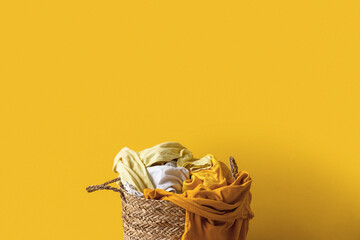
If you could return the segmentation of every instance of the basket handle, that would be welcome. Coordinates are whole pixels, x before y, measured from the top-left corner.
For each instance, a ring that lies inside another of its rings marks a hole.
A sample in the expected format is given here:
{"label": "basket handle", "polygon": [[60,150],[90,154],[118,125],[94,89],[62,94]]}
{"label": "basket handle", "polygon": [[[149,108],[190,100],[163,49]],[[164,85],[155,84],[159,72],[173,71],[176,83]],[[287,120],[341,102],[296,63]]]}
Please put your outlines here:
{"label": "basket handle", "polygon": [[[123,190],[124,192],[123,186],[121,182],[121,178],[119,177],[114,179],[113,179],[106,182],[102,184],[98,185],[92,185],[87,187],[86,190],[89,193],[100,190],[111,190],[115,192],[119,192],[121,196],[121,197],[125,202],[126,200]],[[119,182],[119,188],[109,186],[109,184],[113,183],[115,182]]]}
{"label": "basket handle", "polygon": [[236,175],[238,172],[238,167],[233,157],[231,155],[229,158],[230,167],[233,178],[236,179]]}

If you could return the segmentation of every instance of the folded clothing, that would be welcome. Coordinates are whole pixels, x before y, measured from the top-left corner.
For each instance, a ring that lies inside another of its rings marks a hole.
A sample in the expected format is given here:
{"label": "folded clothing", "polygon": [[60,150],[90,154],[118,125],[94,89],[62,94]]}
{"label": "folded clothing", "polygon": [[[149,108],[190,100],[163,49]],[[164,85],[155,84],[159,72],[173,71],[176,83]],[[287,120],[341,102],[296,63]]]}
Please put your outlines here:
{"label": "folded clothing", "polygon": [[162,189],[166,191],[180,194],[182,193],[182,189],[183,181],[190,178],[189,174],[189,170],[183,167],[176,167],[176,161],[172,161],[163,165],[148,167],[147,170],[153,183],[155,187],[155,188]]}

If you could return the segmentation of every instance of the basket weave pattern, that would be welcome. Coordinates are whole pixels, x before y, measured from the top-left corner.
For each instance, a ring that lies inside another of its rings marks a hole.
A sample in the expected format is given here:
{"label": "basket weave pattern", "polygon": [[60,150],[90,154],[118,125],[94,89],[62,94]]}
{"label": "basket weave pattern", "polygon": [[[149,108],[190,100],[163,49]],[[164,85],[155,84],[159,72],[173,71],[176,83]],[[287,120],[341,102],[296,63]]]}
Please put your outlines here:
{"label": "basket weave pattern", "polygon": [[[100,185],[93,185],[88,187],[86,191],[91,192],[99,190],[110,190],[121,193],[120,194],[122,205],[123,233],[123,240],[180,240],[184,232],[185,218],[186,210],[168,201],[147,199],[135,196],[127,192],[124,188],[119,178],[117,178]],[[231,171],[234,177],[238,170],[236,163],[232,157],[229,159]],[[118,182],[119,188],[115,188],[107,185],[114,182]]]}
{"label": "basket weave pattern", "polygon": [[185,210],[182,208],[168,201],[162,200],[151,200],[134,196],[124,191],[124,195],[122,195],[122,214],[124,235],[124,239],[128,240],[157,239],[167,239],[176,240],[180,239],[184,232],[185,216]]}

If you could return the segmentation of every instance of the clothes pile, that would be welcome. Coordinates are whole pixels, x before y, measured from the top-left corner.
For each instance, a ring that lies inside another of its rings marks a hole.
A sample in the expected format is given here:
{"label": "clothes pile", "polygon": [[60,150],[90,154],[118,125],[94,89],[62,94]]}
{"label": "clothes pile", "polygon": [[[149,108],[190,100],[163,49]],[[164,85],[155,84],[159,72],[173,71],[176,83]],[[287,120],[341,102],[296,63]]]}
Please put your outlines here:
{"label": "clothes pile", "polygon": [[166,142],[145,150],[137,152],[125,147],[117,155],[114,160],[113,171],[118,173],[124,188],[131,194],[149,199],[156,199],[167,200],[185,209],[186,213],[183,240],[198,239],[234,239],[245,240],[249,225],[249,221],[254,215],[250,207],[251,197],[250,188],[252,180],[247,172],[242,171],[238,172],[234,179],[228,167],[223,163],[217,160],[210,154],[198,159],[193,157],[192,152],[177,142]]}

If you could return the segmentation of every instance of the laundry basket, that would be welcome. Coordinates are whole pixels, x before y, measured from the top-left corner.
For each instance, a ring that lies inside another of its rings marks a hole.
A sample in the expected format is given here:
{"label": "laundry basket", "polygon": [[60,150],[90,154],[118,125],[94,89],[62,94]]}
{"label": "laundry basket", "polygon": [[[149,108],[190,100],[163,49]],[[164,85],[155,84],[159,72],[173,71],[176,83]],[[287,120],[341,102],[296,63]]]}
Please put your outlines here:
{"label": "laundry basket", "polygon": [[[180,240],[184,232],[185,218],[185,210],[169,201],[159,200],[147,199],[130,194],[124,188],[119,178],[117,178],[100,185],[93,185],[86,188],[87,192],[93,192],[99,190],[110,190],[121,193],[120,194],[122,205],[123,233],[123,239],[128,240],[150,240],[154,239],[159,240]],[[234,178],[238,170],[236,163],[233,157],[228,158],[229,159],[232,174]],[[119,188],[109,186],[109,184],[113,183],[118,182]]]}

